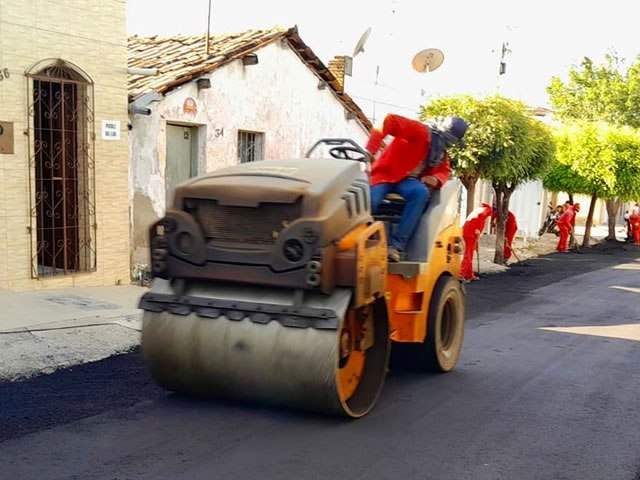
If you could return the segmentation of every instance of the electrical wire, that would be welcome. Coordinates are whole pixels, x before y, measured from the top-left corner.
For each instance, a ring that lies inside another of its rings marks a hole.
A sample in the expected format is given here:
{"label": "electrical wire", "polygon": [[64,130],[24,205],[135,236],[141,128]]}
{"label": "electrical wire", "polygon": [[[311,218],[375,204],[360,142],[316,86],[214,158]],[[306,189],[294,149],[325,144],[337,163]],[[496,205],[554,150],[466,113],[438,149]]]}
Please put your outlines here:
{"label": "electrical wire", "polygon": [[377,100],[364,97],[357,96],[355,95],[351,95],[351,97],[357,99],[367,101],[374,102],[377,104],[401,109],[414,112],[415,114],[419,109],[419,107],[412,107],[388,103]]}

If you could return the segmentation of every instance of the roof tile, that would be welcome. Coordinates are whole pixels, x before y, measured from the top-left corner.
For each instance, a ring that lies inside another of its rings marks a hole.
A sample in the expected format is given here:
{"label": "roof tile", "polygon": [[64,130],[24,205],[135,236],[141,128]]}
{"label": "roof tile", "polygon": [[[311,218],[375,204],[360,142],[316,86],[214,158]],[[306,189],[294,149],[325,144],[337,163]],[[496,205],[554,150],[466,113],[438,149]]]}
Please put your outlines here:
{"label": "roof tile", "polygon": [[206,35],[163,37],[159,36],[149,37],[130,36],[128,40],[128,66],[140,68],[158,68],[158,75],[152,76],[128,75],[128,93],[131,100],[151,91],[162,93],[209,72],[213,71],[230,62],[280,39],[285,40],[305,64],[329,85],[338,100],[349,110],[355,113],[365,129],[371,129],[372,124],[356,103],[346,93],[339,93],[339,82],[312,50],[301,40],[296,27],[291,28],[275,27],[270,29],[250,30],[245,32],[222,34],[209,37],[209,57],[206,56]]}

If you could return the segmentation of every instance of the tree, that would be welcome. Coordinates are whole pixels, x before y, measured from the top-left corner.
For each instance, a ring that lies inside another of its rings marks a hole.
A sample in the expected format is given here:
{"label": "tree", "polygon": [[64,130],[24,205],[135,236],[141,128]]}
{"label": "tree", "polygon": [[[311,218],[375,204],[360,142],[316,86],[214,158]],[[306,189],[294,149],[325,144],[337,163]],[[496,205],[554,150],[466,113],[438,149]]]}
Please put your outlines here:
{"label": "tree", "polygon": [[640,55],[637,55],[635,63],[631,65],[627,72],[626,77],[627,88],[626,89],[626,97],[623,106],[623,115],[622,124],[636,128],[640,128]]}
{"label": "tree", "polygon": [[485,172],[484,177],[491,181],[496,197],[496,206],[498,210],[496,233],[496,249],[494,259],[495,263],[504,264],[503,252],[505,224],[508,217],[510,198],[517,186],[532,180],[541,178],[553,159],[555,147],[551,133],[545,125],[531,117],[527,112],[526,106],[522,103],[509,100],[501,99],[496,109],[502,116],[504,121],[501,137],[503,141],[502,148],[497,151],[492,161]]}
{"label": "tree", "polygon": [[547,88],[547,92],[556,115],[562,119],[574,120],[579,119],[593,121],[603,121],[615,124],[624,124],[628,90],[624,76],[620,73],[621,61],[615,54],[607,54],[604,63],[597,65],[588,57],[584,57],[579,67],[574,66],[569,70],[567,83],[562,82],[558,77],[552,77],[551,83]]}
{"label": "tree", "polygon": [[[598,66],[586,56],[579,66],[575,66],[570,69],[567,83],[562,82],[558,77],[553,77],[547,89],[553,108],[559,118],[566,120],[604,121],[614,125],[640,128],[640,55],[625,73],[621,72],[624,62],[614,53],[605,56],[605,61]],[[615,240],[615,220],[621,203],[618,197],[606,198],[609,232],[608,239]]]}
{"label": "tree", "polygon": [[479,101],[470,97],[458,97],[438,99],[422,110],[422,119],[454,113],[470,121],[469,131],[465,136],[466,148],[462,149],[455,148],[450,151],[456,174],[460,176],[468,191],[468,213],[473,209],[473,191],[465,182],[474,186],[479,178],[484,178],[491,182],[496,195],[497,218],[496,249],[494,262],[503,264],[504,227],[508,214],[510,197],[517,186],[524,182],[542,177],[547,166],[553,158],[554,147],[552,137],[546,126],[536,120],[527,113],[527,108],[523,103],[497,96],[492,96]]}
{"label": "tree", "polygon": [[611,200],[616,198],[629,199],[640,196],[640,136],[637,131],[628,127],[617,127],[601,122],[588,122],[583,121],[568,123],[556,131],[556,161],[550,168],[543,181],[545,189],[590,195],[591,199],[582,247],[589,246],[590,234],[595,206],[597,199]]}

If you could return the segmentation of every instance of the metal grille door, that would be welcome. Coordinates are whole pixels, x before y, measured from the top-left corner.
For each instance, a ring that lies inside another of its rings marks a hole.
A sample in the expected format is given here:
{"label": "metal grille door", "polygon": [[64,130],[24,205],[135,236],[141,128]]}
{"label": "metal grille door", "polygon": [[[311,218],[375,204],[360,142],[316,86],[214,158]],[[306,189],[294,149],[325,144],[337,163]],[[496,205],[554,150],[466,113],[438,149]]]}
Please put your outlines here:
{"label": "metal grille door", "polygon": [[94,162],[92,156],[93,115],[91,106],[90,83],[77,72],[60,62],[28,77],[32,79],[30,95],[33,101],[29,108],[30,122],[30,137],[33,146],[30,162],[32,175],[32,234],[35,238],[35,250],[32,257],[33,276],[38,277],[68,274],[95,270],[95,249]]}

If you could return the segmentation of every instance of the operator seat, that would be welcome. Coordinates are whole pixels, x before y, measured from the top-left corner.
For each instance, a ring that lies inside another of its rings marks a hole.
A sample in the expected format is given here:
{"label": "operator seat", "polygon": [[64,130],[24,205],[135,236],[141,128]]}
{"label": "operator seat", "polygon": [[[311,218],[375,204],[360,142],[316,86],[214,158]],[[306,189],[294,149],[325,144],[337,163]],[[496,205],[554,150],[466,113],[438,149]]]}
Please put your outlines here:
{"label": "operator seat", "polygon": [[[408,243],[406,253],[406,261],[397,263],[423,263],[427,262],[437,234],[452,221],[454,212],[459,212],[461,203],[461,182],[457,179],[450,179],[442,188],[432,190],[429,203],[413,235]],[[386,195],[373,219],[384,222],[389,238],[399,222],[405,202],[401,196],[395,193]]]}

